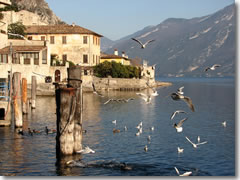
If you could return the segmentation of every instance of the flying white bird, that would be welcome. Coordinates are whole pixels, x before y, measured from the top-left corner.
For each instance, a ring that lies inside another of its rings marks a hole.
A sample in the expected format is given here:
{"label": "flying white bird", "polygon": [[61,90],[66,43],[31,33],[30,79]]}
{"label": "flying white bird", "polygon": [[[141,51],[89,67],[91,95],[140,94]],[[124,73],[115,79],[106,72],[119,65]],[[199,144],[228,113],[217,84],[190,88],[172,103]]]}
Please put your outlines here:
{"label": "flying white bird", "polygon": [[172,99],[177,101],[182,100],[186,102],[190,109],[194,112],[195,110],[194,106],[192,102],[191,98],[190,98],[186,96],[180,95],[182,94],[175,93],[171,93],[171,97]]}
{"label": "flying white bird", "polygon": [[178,90],[177,88],[177,93],[183,95],[184,94],[183,90],[184,86],[180,87]]}
{"label": "flying white bird", "polygon": [[192,172],[190,171],[183,173],[185,174],[180,174],[178,169],[175,167],[174,167],[176,171],[179,176],[188,176],[192,174]]}
{"label": "flying white bird", "polygon": [[91,149],[87,146],[85,148],[79,151],[76,152],[79,153],[84,154],[95,153],[95,151]]}
{"label": "flying white bird", "polygon": [[141,121],[136,127],[138,129],[142,128],[142,124],[143,125]]}
{"label": "flying white bird", "polygon": [[153,89],[153,91],[151,95],[152,96],[158,96],[159,95],[157,91]]}
{"label": "flying white bird", "polygon": [[187,137],[185,137],[192,145],[194,148],[197,148],[198,145],[205,144],[208,142],[206,141],[196,144],[194,143]]}
{"label": "flying white bird", "polygon": [[178,153],[183,153],[184,149],[179,147],[176,149],[178,149]]}
{"label": "flying white bird", "polygon": [[116,125],[117,121],[115,120],[113,120],[112,123]]}
{"label": "flying white bird", "polygon": [[222,66],[218,64],[214,64],[213,66],[205,68],[205,72],[207,72],[209,70],[215,70],[216,68]]}
{"label": "flying white bird", "polygon": [[200,143],[200,136],[198,136],[197,139],[198,143]]}
{"label": "flying white bird", "polygon": [[177,132],[182,132],[183,131],[183,127],[182,126],[184,121],[188,119],[189,118],[185,118],[181,120],[180,120],[178,124],[174,123],[176,124],[173,125]]}
{"label": "flying white bird", "polygon": [[138,95],[147,103],[145,104],[149,104],[151,101],[151,96],[149,96],[143,93],[135,93]]}
{"label": "flying white bird", "polygon": [[151,40],[147,41],[144,45],[140,40],[134,38],[130,38],[133,40],[139,43],[140,44],[142,49],[144,49],[148,43],[149,45],[149,43],[154,41],[156,40]]}
{"label": "flying white bird", "polygon": [[93,82],[92,81],[93,93],[101,97],[104,97],[101,93],[97,92],[95,86]]}
{"label": "flying white bird", "polygon": [[185,113],[188,114],[184,111],[180,110],[175,110],[177,111],[173,112],[170,119],[172,120],[177,114],[181,113]]}

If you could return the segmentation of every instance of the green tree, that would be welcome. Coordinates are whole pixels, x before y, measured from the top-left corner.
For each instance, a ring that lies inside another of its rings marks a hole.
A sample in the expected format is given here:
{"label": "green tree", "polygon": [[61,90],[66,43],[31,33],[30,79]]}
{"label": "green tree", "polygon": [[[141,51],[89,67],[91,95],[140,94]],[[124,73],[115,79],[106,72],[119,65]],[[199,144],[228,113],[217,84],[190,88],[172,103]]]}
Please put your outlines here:
{"label": "green tree", "polygon": [[[17,23],[13,23],[9,25],[8,26],[8,32],[10,33],[17,34],[22,36],[26,35],[25,34],[26,27],[21,23],[23,22],[15,22]],[[11,39],[22,39],[22,37],[18,36],[8,35],[8,38]]]}

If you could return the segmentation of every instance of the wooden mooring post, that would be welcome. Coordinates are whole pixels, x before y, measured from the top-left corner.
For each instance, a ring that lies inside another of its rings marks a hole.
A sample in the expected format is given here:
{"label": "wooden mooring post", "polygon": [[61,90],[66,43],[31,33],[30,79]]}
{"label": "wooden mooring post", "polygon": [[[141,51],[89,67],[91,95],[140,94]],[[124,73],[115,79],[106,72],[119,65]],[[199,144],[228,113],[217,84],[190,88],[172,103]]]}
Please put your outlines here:
{"label": "wooden mooring post", "polygon": [[28,104],[27,89],[27,79],[26,78],[22,78],[22,108],[23,114],[28,114],[28,108],[29,104]]}
{"label": "wooden mooring post", "polygon": [[82,119],[83,103],[82,82],[78,76],[76,79],[75,75],[79,76],[80,69],[74,69],[70,71],[68,67],[68,85],[63,87],[60,85],[56,85],[56,92],[57,118],[57,130],[56,145],[56,149],[57,157],[61,157],[59,158],[62,159],[62,155],[70,155],[74,154],[82,149]]}
{"label": "wooden mooring post", "polygon": [[32,76],[32,77],[31,81],[32,79],[31,86],[31,108],[34,109],[36,108],[36,95],[37,83],[36,76]]}
{"label": "wooden mooring post", "polygon": [[13,75],[13,98],[12,96],[13,102],[13,107],[14,117],[15,127],[18,128],[23,126],[22,109],[22,103],[21,90],[22,92],[21,85],[21,73],[17,72],[16,71]]}
{"label": "wooden mooring post", "polygon": [[57,156],[62,155],[71,155],[82,149],[82,124],[80,123],[81,117],[81,107],[80,109],[81,104],[79,103],[80,95],[80,88],[72,88],[62,87],[64,88],[60,88],[56,89],[56,94],[57,116],[57,129],[56,146],[56,150]]}

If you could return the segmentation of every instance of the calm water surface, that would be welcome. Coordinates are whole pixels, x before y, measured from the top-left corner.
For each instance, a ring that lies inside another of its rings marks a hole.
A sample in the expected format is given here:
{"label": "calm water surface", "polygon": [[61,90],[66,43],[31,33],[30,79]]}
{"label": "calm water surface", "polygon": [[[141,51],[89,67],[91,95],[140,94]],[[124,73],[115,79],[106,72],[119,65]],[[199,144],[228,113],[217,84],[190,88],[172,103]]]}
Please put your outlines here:
{"label": "calm water surface", "polygon": [[[83,138],[83,145],[92,148],[97,153],[91,154],[78,155],[67,157],[68,160],[74,159],[85,165],[69,167],[60,163],[56,163],[55,140],[55,134],[51,134],[47,135],[44,133],[31,136],[27,134],[23,136],[19,135],[13,127],[6,128],[0,127],[0,175],[5,176],[17,175],[38,176],[46,175],[51,176],[61,175],[76,176],[94,176],[98,175],[105,176],[176,176],[175,166],[179,169],[180,173],[187,171],[192,171],[194,176],[235,176],[235,88],[234,79],[227,78],[209,79],[198,79],[160,79],[163,80],[173,82],[173,86],[158,89],[159,96],[153,98],[151,104],[147,104],[137,96],[135,92],[102,92],[106,96],[102,98],[91,93],[84,94],[84,111],[83,126],[87,131]],[[24,117],[24,128],[25,132],[29,126],[31,129],[44,130],[45,125],[52,129],[56,129],[55,97],[38,97],[37,102],[37,109],[33,110],[30,114]],[[174,101],[168,96],[171,92],[175,92],[180,86],[184,86],[185,95],[191,97],[197,112],[191,112],[185,102],[179,101]],[[136,99],[127,103],[122,103],[114,102],[104,105],[102,104],[110,98],[128,98],[131,97]],[[178,121],[188,116],[188,120],[183,123],[183,133],[177,133],[173,127],[173,123]],[[185,136],[189,137],[193,142],[197,142],[197,136],[201,136],[201,141],[208,141],[208,144],[200,145],[196,150],[185,138]],[[188,114],[179,114],[171,122],[170,117],[173,111],[178,110],[185,110]],[[143,123],[143,133],[139,136],[134,136],[138,129],[134,128],[142,121]],[[124,170],[121,168],[125,162],[132,170]],[[185,149],[181,155],[177,153],[177,146]],[[121,129],[121,133],[113,134],[113,128]],[[221,123],[227,120],[227,126],[225,129]],[[151,137],[151,142],[146,141],[149,134]],[[146,144],[148,147],[148,152],[143,151]],[[117,120],[117,125],[112,124],[112,120]],[[124,132],[124,125],[129,129]],[[146,90],[145,93],[150,93],[151,90]],[[154,125],[154,131],[149,130]]]}

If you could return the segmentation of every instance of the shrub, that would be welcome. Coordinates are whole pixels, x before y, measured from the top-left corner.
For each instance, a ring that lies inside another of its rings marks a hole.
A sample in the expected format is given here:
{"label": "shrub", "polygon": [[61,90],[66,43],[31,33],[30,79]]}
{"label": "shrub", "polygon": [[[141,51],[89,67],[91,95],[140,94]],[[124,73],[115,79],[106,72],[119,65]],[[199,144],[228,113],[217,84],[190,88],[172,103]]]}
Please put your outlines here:
{"label": "shrub", "polygon": [[110,62],[104,61],[106,62],[101,63],[94,67],[94,72],[95,76],[103,78],[110,76],[114,78],[139,78],[141,73],[140,74],[140,69],[136,67],[132,66],[127,66],[120,64],[122,63],[117,63],[113,61],[114,62]]}

